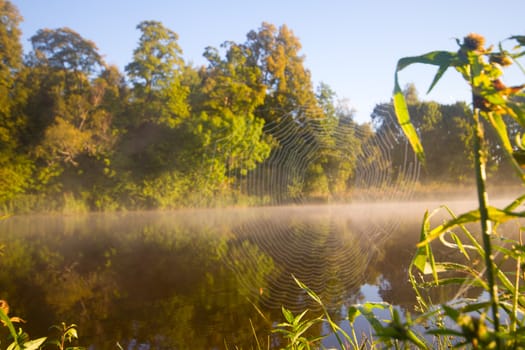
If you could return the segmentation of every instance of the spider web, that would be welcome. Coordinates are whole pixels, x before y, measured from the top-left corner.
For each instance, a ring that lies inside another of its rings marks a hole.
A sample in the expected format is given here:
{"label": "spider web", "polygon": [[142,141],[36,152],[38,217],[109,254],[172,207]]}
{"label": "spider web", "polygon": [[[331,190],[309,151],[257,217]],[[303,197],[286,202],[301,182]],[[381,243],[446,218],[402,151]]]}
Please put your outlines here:
{"label": "spider web", "polygon": [[[322,299],[333,305],[359,297],[359,287],[365,282],[367,265],[378,253],[382,243],[396,231],[399,220],[382,214],[377,203],[393,203],[410,200],[420,173],[420,165],[397,124],[392,108],[384,106],[380,112],[385,117],[381,125],[381,132],[376,132],[371,124],[367,127],[356,123],[350,118],[334,120],[331,126],[306,117],[308,111],[283,113],[279,121],[265,125],[265,131],[278,141],[278,145],[267,159],[255,169],[236,181],[234,190],[254,198],[265,207],[245,213],[254,216],[252,220],[234,229],[236,239],[231,244],[237,248],[230,258],[230,268],[235,271],[240,283],[267,307],[280,309],[281,305],[304,307],[296,298],[301,293],[292,280],[293,275],[321,295]],[[312,203],[302,190],[306,188],[309,168],[325,155],[332,155],[345,162],[354,162],[354,172],[345,179],[347,190],[343,197],[333,194],[331,206]],[[273,270],[266,276],[264,283],[246,271],[257,271],[261,266],[261,252],[270,257],[273,264]],[[214,152],[231,150],[236,146],[228,143],[235,138],[225,137],[218,142]],[[244,249],[247,242],[258,249]],[[348,142],[352,139],[359,141],[350,147]]]}

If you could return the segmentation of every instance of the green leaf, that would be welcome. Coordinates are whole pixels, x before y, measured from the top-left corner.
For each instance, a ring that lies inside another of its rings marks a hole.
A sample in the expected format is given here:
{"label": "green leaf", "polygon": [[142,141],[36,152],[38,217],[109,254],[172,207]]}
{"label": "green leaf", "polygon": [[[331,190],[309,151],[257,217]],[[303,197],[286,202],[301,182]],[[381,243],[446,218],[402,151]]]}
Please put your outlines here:
{"label": "green leaf", "polygon": [[390,308],[390,306],[388,303],[382,302],[365,302],[367,303],[361,305],[360,308],[362,312],[364,311],[368,313],[371,312],[376,309],[382,310]]}
{"label": "green leaf", "polygon": [[444,285],[463,285],[467,283],[470,285],[478,287],[478,286],[482,287],[486,286],[478,280],[474,280],[469,278],[457,277],[451,277],[449,278],[441,278],[439,281],[439,285],[443,286]]}
{"label": "green leaf", "polygon": [[444,66],[440,66],[428,90],[427,89],[427,94],[431,92],[434,87],[441,78],[446,71],[449,67],[449,65],[442,65]]}
{"label": "green leaf", "polygon": [[470,303],[461,308],[462,312],[467,313],[484,309],[488,309],[490,307],[491,303],[487,301],[486,302],[472,303]]}
{"label": "green leaf", "polygon": [[350,323],[353,323],[358,316],[360,316],[361,313],[358,308],[354,306],[350,306],[348,310],[348,318]]}
{"label": "green leaf", "polygon": [[[480,220],[480,215],[479,210],[476,209],[461,215],[435,228],[430,232],[425,241],[418,243],[419,248],[420,247],[425,245],[437,238],[445,232],[455,227],[468,223],[476,222]],[[521,218],[525,217],[525,212],[514,212],[503,210],[490,206],[489,205],[488,210],[489,221],[490,220],[497,223],[502,223],[508,220],[517,218]]]}
{"label": "green leaf", "polygon": [[302,324],[300,328],[294,328],[295,334],[294,332],[294,336],[291,338],[291,342],[294,343],[300,338],[302,334],[309,330],[319,319],[315,319],[306,322]]}
{"label": "green leaf", "polygon": [[495,91],[488,91],[484,89],[483,88],[481,95],[489,102],[494,105],[498,105],[499,106],[504,105],[508,102],[507,101],[499,92]]}
{"label": "green leaf", "polygon": [[410,120],[408,109],[405,99],[404,95],[399,85],[398,80],[397,73],[396,71],[395,80],[394,95],[393,100],[394,108],[398,122],[406,136],[412,148],[421,162],[425,165],[425,157],[423,147],[421,143],[417,134],[416,130]]}
{"label": "green leaf", "polygon": [[508,39],[516,40],[520,46],[525,46],[525,36],[517,35],[519,36],[512,36]]}
{"label": "green leaf", "polygon": [[507,102],[507,106],[510,107],[513,112],[511,115],[520,125],[523,128],[525,128],[525,106],[523,103],[517,102],[513,100],[511,100]]}
{"label": "green leaf", "polygon": [[442,307],[446,316],[450,317],[451,319],[455,321],[460,317],[461,313],[460,311],[456,309],[446,305],[442,305]]}
{"label": "green leaf", "polygon": [[301,320],[308,311],[309,310],[304,310],[301,314],[295,317],[292,323],[294,325],[292,326],[297,326],[300,322]]}
{"label": "green leaf", "polygon": [[380,333],[383,329],[384,328],[380,321],[377,318],[370,308],[370,303],[366,303],[366,304],[362,306],[361,310],[362,314],[366,319],[368,322],[372,327],[376,333]]}
{"label": "green leaf", "polygon": [[[426,274],[432,274],[433,277],[436,284],[439,284],[438,274],[439,270],[436,265],[432,249],[428,243],[424,245],[419,245],[412,263],[415,266],[419,269],[421,273]],[[420,242],[423,242],[427,240],[427,237],[430,230],[430,219],[439,209],[435,209],[429,216],[428,211],[424,215],[423,223],[421,229],[420,238]]]}
{"label": "green leaf", "polygon": [[524,218],[525,216],[525,212],[514,212],[489,206],[488,211],[489,219],[494,222],[501,223],[505,222],[509,220],[520,218]]}
{"label": "green leaf", "polygon": [[39,349],[41,345],[45,342],[46,338],[47,337],[44,337],[40,338],[24,343],[24,350],[35,350]]}
{"label": "green leaf", "polygon": [[515,136],[515,141],[516,145],[519,150],[524,150],[525,148],[525,135],[520,134],[522,133],[517,133]]}
{"label": "green leaf", "polygon": [[447,328],[439,328],[435,329],[431,329],[426,332],[431,335],[452,336],[462,337],[463,335],[463,333],[459,332],[459,331]]}
{"label": "green leaf", "polygon": [[4,311],[4,310],[0,308],[0,321],[2,321],[8,328],[11,335],[15,341],[15,343],[18,338],[18,335],[14,327],[14,326],[9,317]]}
{"label": "green leaf", "polygon": [[401,58],[398,62],[397,67],[397,71],[400,71],[410,65],[416,63],[434,65],[441,67],[455,66],[458,58],[457,53],[453,52],[443,51],[434,51],[418,56],[407,57]]}
{"label": "green leaf", "polygon": [[396,72],[396,81],[397,79],[397,73],[408,66],[416,63],[434,65],[439,67],[437,72],[434,77],[432,82],[429,87],[426,93],[430,93],[434,87],[448,69],[448,68],[452,66],[456,66],[458,61],[458,57],[457,53],[453,52],[443,51],[434,51],[418,56],[407,57],[401,58],[398,62]]}
{"label": "green leaf", "polygon": [[291,311],[287,309],[282,306],[282,313],[289,324],[292,324],[294,320],[294,317]]}
{"label": "green leaf", "polygon": [[409,328],[406,332],[406,334],[409,340],[413,343],[420,349],[428,349],[428,347],[426,343],[421,339],[410,329]]}
{"label": "green leaf", "polygon": [[[426,245],[424,246],[419,246],[413,259],[412,263],[420,272],[425,273],[425,269],[427,264],[427,254]],[[429,220],[428,222],[429,214],[427,210],[424,214],[423,222],[420,233],[420,237],[419,241],[422,242],[426,241],[427,236],[426,233],[429,229]]]}
{"label": "green leaf", "polygon": [[308,295],[315,301],[320,305],[323,306],[323,304],[321,300],[318,295],[303,283],[297,279],[293,274],[292,276],[297,285],[302,289],[307,292]]}
{"label": "green leaf", "polygon": [[449,67],[458,65],[459,60],[457,52],[439,51],[433,51],[420,56],[406,57],[401,58],[397,63],[395,78],[393,98],[394,107],[398,121],[415,153],[420,161],[425,165],[425,156],[421,142],[414,126],[410,121],[410,117],[404,95],[399,85],[398,73],[411,64],[418,63],[434,65],[439,67],[437,72],[428,90],[429,93],[438,82]]}
{"label": "green leaf", "polygon": [[[455,243],[460,251],[467,260],[470,260],[470,257],[465,248],[465,247],[462,242],[456,234],[452,233],[451,234],[451,235]],[[472,248],[474,248],[473,246]]]}

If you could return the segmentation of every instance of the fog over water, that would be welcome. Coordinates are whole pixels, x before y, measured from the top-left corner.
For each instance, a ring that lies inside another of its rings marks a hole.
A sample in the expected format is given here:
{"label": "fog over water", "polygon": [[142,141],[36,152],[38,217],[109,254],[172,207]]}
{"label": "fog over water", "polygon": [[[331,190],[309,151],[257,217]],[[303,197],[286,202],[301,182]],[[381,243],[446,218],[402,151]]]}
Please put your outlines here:
{"label": "fog over water", "polygon": [[[409,310],[413,308],[415,296],[407,280],[407,269],[415,250],[424,211],[436,209],[444,202],[421,201],[417,202],[362,203],[347,205],[317,205],[222,209],[201,209],[160,212],[132,212],[113,214],[92,214],[80,216],[20,216],[0,221],[0,244],[5,245],[0,276],[1,298],[10,301],[12,314],[27,319],[26,329],[33,334],[46,334],[49,324],[78,323],[83,344],[91,344],[96,349],[104,349],[118,341],[123,345],[140,344],[204,348],[220,347],[226,344],[249,347],[254,341],[250,324],[261,334],[268,334],[271,324],[281,320],[281,305],[296,311],[308,309],[315,311],[319,308],[293,281],[292,275],[316,291],[336,319],[344,319],[345,305],[372,300],[385,301]],[[447,204],[457,213],[476,208],[475,201],[451,201]],[[443,301],[454,296],[455,291],[449,288],[435,297]],[[448,256],[447,251],[438,249],[435,256]],[[445,214],[433,220],[439,225]],[[480,291],[468,290],[474,297]]]}

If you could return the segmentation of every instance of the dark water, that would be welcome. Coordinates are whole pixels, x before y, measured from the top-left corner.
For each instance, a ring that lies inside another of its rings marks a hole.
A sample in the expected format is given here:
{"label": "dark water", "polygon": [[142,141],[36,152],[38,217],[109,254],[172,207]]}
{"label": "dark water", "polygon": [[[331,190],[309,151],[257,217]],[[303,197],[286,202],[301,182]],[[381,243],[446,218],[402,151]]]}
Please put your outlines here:
{"label": "dark water", "polygon": [[[80,344],[95,349],[115,349],[117,342],[125,349],[189,349],[256,348],[256,335],[263,347],[278,348],[283,340],[269,331],[281,318],[281,305],[295,311],[310,309],[313,317],[319,314],[317,305],[293,282],[292,274],[318,293],[337,321],[345,318],[345,306],[353,303],[382,300],[408,310],[413,308],[415,297],[407,278],[407,267],[414,253],[424,210],[437,207],[437,203],[415,203],[408,206],[393,203],[386,205],[317,206],[256,209],[202,210],[154,213],[96,214],[76,217],[52,216],[13,217],[0,222],[0,243],[5,246],[0,261],[0,298],[9,301],[12,315],[24,318],[28,322],[22,326],[33,337],[47,335],[49,326],[63,322],[77,324],[81,338]],[[441,292],[434,302],[444,301],[454,293]],[[313,332],[324,333],[325,329],[314,329]]]}

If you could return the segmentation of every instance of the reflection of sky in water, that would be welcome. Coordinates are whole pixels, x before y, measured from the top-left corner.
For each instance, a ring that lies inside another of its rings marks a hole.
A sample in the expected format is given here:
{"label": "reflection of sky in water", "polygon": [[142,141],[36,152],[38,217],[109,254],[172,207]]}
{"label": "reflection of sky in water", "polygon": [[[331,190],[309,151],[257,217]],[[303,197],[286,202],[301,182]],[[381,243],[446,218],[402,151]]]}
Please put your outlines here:
{"label": "reflection of sky in water", "polygon": [[[378,286],[366,283],[361,286],[360,291],[364,301],[371,302],[384,302],[380,295]],[[368,335],[373,333],[369,323],[368,323],[364,317],[360,316],[355,321],[353,325],[359,341],[363,334]],[[327,347],[339,348],[339,345],[335,335],[330,335],[323,340],[323,344]],[[347,320],[339,323],[339,326],[348,334],[352,334],[352,331]],[[377,310],[374,312],[379,318],[388,319],[389,314],[389,310]],[[347,307],[341,306],[341,315],[347,315],[348,313]],[[329,328],[325,326],[325,331],[329,334]]]}
{"label": "reflection of sky in water", "polygon": [[383,301],[380,295],[379,294],[379,288],[377,285],[373,285],[367,284],[366,283],[361,286],[360,291],[363,295],[363,299],[370,302],[381,302]]}

